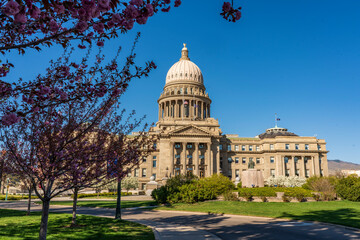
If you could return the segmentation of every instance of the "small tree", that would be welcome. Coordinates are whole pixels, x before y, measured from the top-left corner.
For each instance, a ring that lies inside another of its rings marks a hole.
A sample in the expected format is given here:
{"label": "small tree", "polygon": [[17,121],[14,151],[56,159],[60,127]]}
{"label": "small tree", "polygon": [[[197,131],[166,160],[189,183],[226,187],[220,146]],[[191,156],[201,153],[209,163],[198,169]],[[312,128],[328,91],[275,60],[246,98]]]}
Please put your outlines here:
{"label": "small tree", "polygon": [[121,187],[122,189],[126,189],[127,191],[127,193],[130,189],[134,189],[138,188],[139,182],[137,177],[124,177],[126,178],[122,179],[121,183]]}

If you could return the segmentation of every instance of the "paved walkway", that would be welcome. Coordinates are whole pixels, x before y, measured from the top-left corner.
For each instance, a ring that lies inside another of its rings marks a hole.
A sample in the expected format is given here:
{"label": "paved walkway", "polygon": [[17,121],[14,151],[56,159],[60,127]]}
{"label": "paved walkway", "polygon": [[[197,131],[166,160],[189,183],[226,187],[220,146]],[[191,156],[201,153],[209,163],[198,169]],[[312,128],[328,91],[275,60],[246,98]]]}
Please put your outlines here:
{"label": "paved walkway", "polygon": [[[340,226],[320,223],[283,220],[270,218],[228,215],[218,216],[201,213],[170,211],[160,211],[145,209],[139,209],[135,210],[123,210],[123,219],[138,222],[155,228],[155,233],[158,239],[184,239],[188,240],[213,239],[227,239],[231,240],[238,239],[274,239],[298,240],[309,239],[313,240],[330,239],[339,240],[356,239],[360,239],[360,231]],[[105,217],[113,217],[114,213],[113,209],[92,208],[80,207],[77,213]],[[21,210],[26,208],[25,202],[0,202],[0,208],[11,208]],[[51,212],[71,212],[71,207],[65,206],[51,206]],[[39,205],[32,209],[40,210]]]}

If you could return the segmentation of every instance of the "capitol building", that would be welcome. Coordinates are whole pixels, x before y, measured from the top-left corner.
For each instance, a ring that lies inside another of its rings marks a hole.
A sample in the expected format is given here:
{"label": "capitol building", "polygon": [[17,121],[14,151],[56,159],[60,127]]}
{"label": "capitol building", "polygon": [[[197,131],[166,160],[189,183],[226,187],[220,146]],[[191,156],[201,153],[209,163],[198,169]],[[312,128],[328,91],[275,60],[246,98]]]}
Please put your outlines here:
{"label": "capitol building", "polygon": [[222,134],[218,120],[211,116],[211,100],[206,90],[202,73],[199,67],[190,60],[188,50],[185,44],[181,52],[181,58],[168,71],[164,88],[158,100],[158,121],[155,126],[150,129],[149,134],[156,134],[158,139],[151,154],[142,160],[136,168],[132,170],[131,175],[138,177],[143,190],[150,176],[155,176],[156,181],[160,181],[176,175],[191,173],[200,177],[207,177],[216,173],[221,173],[234,181],[236,177],[242,177],[242,172],[248,169],[248,162],[254,162],[254,169],[261,171],[264,179],[273,176],[299,176],[303,177],[318,176],[328,176],[327,152],[325,140],[314,137],[302,137],[290,132],[286,128],[274,127],[252,138],[240,137],[236,134]]}

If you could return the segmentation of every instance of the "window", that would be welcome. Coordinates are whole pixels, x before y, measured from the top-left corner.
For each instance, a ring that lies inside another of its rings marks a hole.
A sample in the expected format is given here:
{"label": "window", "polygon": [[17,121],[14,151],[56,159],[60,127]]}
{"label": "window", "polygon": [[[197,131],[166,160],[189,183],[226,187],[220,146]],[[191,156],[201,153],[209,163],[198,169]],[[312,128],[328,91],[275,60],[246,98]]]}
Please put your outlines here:
{"label": "window", "polygon": [[235,145],[235,151],[239,151],[239,146],[237,145]]}
{"label": "window", "polygon": [[299,158],[298,157],[294,157],[294,162],[297,163]]}
{"label": "window", "polygon": [[270,157],[270,163],[274,163],[275,161],[274,157]]}
{"label": "window", "polygon": [[147,158],[145,157],[143,157],[143,162],[146,162]]}
{"label": "window", "polygon": [[191,144],[187,144],[187,148],[190,149],[192,148],[192,144],[190,143]]}
{"label": "window", "polygon": [[128,172],[127,177],[131,177],[131,172]]}
{"label": "window", "polygon": [[251,145],[249,145],[249,151],[253,151],[253,146]]}
{"label": "window", "polygon": [[223,147],[220,143],[219,148],[219,150],[223,150]]}
{"label": "window", "polygon": [[175,157],[176,158],[180,158],[180,154],[176,154]]}
{"label": "window", "polygon": [[138,168],[134,170],[134,177],[139,177],[139,169]]}
{"label": "window", "polygon": [[156,162],[158,161],[154,160],[153,161],[153,168],[156,168],[157,163],[156,165]]}
{"label": "window", "polygon": [[295,150],[299,150],[299,144],[295,144]]}
{"label": "window", "polygon": [[187,155],[188,160],[189,159],[192,159],[192,155]]}
{"label": "window", "polygon": [[235,163],[239,163],[239,157],[235,157]]}
{"label": "window", "polygon": [[260,151],[260,146],[256,146],[256,151]]}
{"label": "window", "polygon": [[253,158],[251,156],[249,159],[249,162],[253,161]]}
{"label": "window", "polygon": [[156,150],[157,148],[157,144],[155,142],[153,145],[153,149]]}
{"label": "window", "polygon": [[284,157],[284,161],[286,165],[287,164],[289,160],[289,158],[288,157]]}
{"label": "window", "polygon": [[144,190],[146,189],[146,183],[142,183],[141,185],[141,189]]}
{"label": "window", "polygon": [[239,177],[239,169],[236,169],[235,172],[235,177]]}
{"label": "window", "polygon": [[260,164],[260,158],[256,158],[256,164]]}
{"label": "window", "polygon": [[246,158],[244,156],[242,159],[242,163],[245,164],[246,162]]}
{"label": "window", "polygon": [[321,150],[321,145],[316,146],[318,147],[318,150]]}
{"label": "window", "polygon": [[270,169],[270,175],[273,177],[275,177],[275,169]]}
{"label": "window", "polygon": [[231,145],[229,145],[227,147],[229,152],[230,150],[231,152]]}
{"label": "window", "polygon": [[204,159],[204,155],[199,155],[199,159]]}
{"label": "window", "polygon": [[310,172],[309,169],[306,169],[305,173],[305,177],[308,178],[310,176]]}
{"label": "window", "polygon": [[270,150],[274,150],[274,145],[272,144],[270,144]]}
{"label": "window", "polygon": [[156,178],[156,174],[155,173],[151,175],[154,177],[154,181]]}
{"label": "window", "polygon": [[157,157],[155,156],[153,156],[153,160],[156,160]]}
{"label": "window", "polygon": [[323,176],[323,171],[324,170],[320,169],[320,176]]}
{"label": "window", "polygon": [[179,143],[175,143],[175,147],[176,149],[180,149],[181,148],[181,144]]}
{"label": "window", "polygon": [[289,144],[285,144],[285,149],[288,150],[289,150]]}
{"label": "window", "polygon": [[245,151],[246,150],[245,145],[242,145],[242,151]]}
{"label": "window", "polygon": [[142,171],[142,177],[146,177],[146,168],[143,168]]}
{"label": "window", "polygon": [[309,160],[308,157],[304,157],[304,163],[306,164],[308,161]]}
{"label": "window", "polygon": [[199,149],[204,149],[205,145],[202,143],[199,144]]}
{"label": "window", "polygon": [[295,171],[295,175],[298,176],[299,176],[299,170],[297,168]]}
{"label": "window", "polygon": [[307,144],[305,144],[305,150],[309,150],[309,145]]}
{"label": "window", "polygon": [[286,169],[285,172],[285,176],[289,176],[289,169]]}
{"label": "window", "polygon": [[230,157],[228,157],[228,162],[231,163],[232,162],[232,158]]}

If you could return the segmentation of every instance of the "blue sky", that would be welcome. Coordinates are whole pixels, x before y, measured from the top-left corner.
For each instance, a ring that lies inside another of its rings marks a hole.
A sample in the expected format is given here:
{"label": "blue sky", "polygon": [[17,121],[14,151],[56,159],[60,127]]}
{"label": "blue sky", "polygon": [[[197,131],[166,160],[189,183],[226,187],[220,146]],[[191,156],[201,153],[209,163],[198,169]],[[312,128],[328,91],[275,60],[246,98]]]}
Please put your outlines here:
{"label": "blue sky", "polygon": [[[266,0],[234,0],[234,3],[243,7],[243,17],[238,23],[230,23],[221,18],[219,14],[223,1],[183,0],[183,5],[166,13],[161,13],[149,19],[146,25],[135,27],[133,31],[107,43],[104,50],[109,59],[114,55],[114,48],[121,45],[125,52],[129,50],[137,30],[142,34],[137,50],[139,64],[149,60],[154,60],[158,67],[148,78],[134,81],[121,102],[126,109],[135,109],[139,115],[147,115],[147,122],[157,122],[157,100],[163,88],[167,71],[180,57],[182,43],[187,43],[191,60],[197,64],[203,72],[205,85],[213,102],[211,108],[212,117],[217,118],[224,133],[235,133],[245,137],[253,137],[274,126],[274,112],[281,118],[279,125],[301,136],[315,136],[327,140],[328,158],[360,163],[360,80],[360,1],[304,0],[299,1],[279,0],[270,1]],[[21,57],[16,54],[7,55],[8,59],[16,63],[16,67],[9,77],[15,79],[20,76],[27,79],[44,70],[49,60],[61,53],[60,48],[54,47],[40,52],[28,51],[26,55]],[[86,52],[78,50],[77,54],[81,55]]]}

